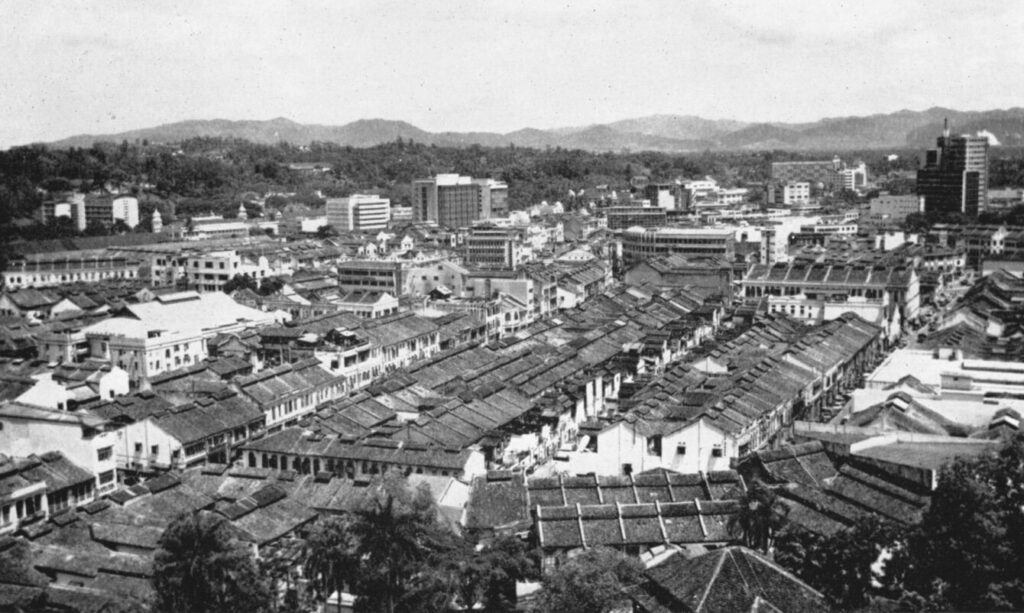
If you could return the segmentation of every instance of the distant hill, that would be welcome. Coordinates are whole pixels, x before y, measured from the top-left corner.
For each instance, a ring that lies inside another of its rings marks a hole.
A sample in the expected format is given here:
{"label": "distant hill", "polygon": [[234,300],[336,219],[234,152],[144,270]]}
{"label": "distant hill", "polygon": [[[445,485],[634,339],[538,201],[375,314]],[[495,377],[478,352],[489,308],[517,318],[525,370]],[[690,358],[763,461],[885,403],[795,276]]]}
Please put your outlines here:
{"label": "distant hill", "polygon": [[265,121],[190,120],[116,134],[75,136],[52,143],[54,147],[87,147],[98,141],[146,140],[169,143],[200,136],[239,138],[266,144],[283,141],[295,144],[307,144],[313,141],[333,142],[354,147],[367,147],[401,138],[429,144],[460,147],[476,144],[486,146],[560,147],[596,151],[641,150],[680,152],[706,150],[755,150],[776,149],[838,151],[854,149],[921,148],[932,146],[942,129],[943,120],[948,118],[955,133],[988,132],[1000,144],[1006,146],[1024,146],[1024,108],[971,112],[935,107],[922,111],[901,110],[893,113],[856,117],[827,118],[807,123],[753,123],[730,120],[713,120],[684,115],[656,115],[587,126],[548,129],[526,128],[505,134],[486,132],[429,132],[403,121],[380,119],[365,119],[339,126],[301,124],[282,117]]}

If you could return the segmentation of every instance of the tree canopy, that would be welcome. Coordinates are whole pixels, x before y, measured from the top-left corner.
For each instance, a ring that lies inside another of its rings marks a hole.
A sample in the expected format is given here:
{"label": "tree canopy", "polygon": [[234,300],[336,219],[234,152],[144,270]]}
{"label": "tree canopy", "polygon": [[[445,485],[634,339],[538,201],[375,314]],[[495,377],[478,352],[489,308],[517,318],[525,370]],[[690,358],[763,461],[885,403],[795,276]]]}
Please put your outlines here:
{"label": "tree canopy", "polygon": [[202,511],[181,516],[167,528],[161,538],[154,559],[153,585],[156,595],[155,609],[169,613],[185,611],[196,613],[257,613],[270,609],[272,597],[266,581],[261,577],[250,548],[233,536],[231,526],[219,515]]}
{"label": "tree canopy", "polygon": [[642,577],[643,566],[637,558],[609,548],[597,547],[583,552],[547,574],[543,581],[543,590],[537,611],[541,613],[602,613],[614,610],[626,604],[628,600],[623,591],[625,587],[639,583]]}
{"label": "tree canopy", "polygon": [[905,602],[921,608],[995,611],[1024,610],[1024,495],[1024,436],[1019,435],[996,455],[957,460],[942,470],[930,505],[921,522],[911,533],[907,541],[908,566],[906,580],[908,595]]}

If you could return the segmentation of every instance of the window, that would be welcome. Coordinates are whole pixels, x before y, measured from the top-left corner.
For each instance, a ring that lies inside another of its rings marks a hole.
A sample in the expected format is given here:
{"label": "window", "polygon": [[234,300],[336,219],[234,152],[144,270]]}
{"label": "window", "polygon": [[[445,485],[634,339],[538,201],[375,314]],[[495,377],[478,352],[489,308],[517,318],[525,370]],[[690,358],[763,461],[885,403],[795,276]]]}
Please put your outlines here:
{"label": "window", "polygon": [[718,458],[723,457],[723,450],[721,445],[714,445],[712,449],[712,457]]}
{"label": "window", "polygon": [[114,481],[114,472],[113,470],[107,471],[99,474],[99,480],[101,485],[110,483]]}
{"label": "window", "polygon": [[659,435],[647,437],[647,451],[648,455],[661,456],[662,448],[662,437]]}
{"label": "window", "polygon": [[152,445],[151,448],[151,455],[158,455],[159,451],[159,445]]}
{"label": "window", "polygon": [[685,443],[681,443],[677,445],[676,453],[681,456],[686,454],[686,445]]}
{"label": "window", "polygon": [[100,449],[97,452],[98,461],[106,461],[112,458],[112,446],[108,446]]}
{"label": "window", "polygon": [[143,444],[139,442],[136,442],[134,446],[135,447],[135,451],[136,453],[140,453],[142,452]]}

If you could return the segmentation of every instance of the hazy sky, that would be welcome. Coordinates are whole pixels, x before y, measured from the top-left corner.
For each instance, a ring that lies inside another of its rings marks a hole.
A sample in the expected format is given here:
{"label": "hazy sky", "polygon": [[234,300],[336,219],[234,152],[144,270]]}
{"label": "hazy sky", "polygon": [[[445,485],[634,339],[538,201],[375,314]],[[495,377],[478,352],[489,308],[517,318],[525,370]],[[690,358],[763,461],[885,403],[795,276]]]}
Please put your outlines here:
{"label": "hazy sky", "polygon": [[284,1],[0,0],[0,147],[85,133],[109,133],[186,119],[266,119],[281,116],[308,123],[341,124],[361,118],[403,119],[427,130],[494,131],[590,124],[658,113],[685,114],[756,121],[805,121],[825,117],[946,106],[970,111],[1024,105],[1023,2],[906,1],[692,2],[683,0],[562,2],[556,1]]}

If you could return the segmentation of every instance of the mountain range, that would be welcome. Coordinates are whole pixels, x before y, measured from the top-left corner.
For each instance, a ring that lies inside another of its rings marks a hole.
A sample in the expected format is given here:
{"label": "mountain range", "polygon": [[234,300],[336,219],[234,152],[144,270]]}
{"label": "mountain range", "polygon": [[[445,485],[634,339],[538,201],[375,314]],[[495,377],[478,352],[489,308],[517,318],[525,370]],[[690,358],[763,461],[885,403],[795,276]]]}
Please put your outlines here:
{"label": "mountain range", "polygon": [[823,119],[807,123],[757,123],[729,120],[712,120],[688,115],[656,115],[587,126],[546,129],[527,128],[504,134],[489,132],[429,132],[403,121],[380,119],[363,119],[339,126],[303,124],[284,118],[265,120],[189,120],[114,134],[74,136],[49,144],[58,148],[91,146],[95,142],[147,139],[151,142],[171,143],[198,136],[240,138],[259,143],[287,142],[304,146],[313,141],[332,142],[355,147],[366,147],[401,139],[442,146],[489,146],[558,147],[595,151],[644,150],[676,153],[707,150],[767,150],[771,149],[833,151],[857,149],[922,148],[933,146],[947,118],[954,133],[987,133],[993,145],[1024,146],[1024,108],[1016,107],[1004,110],[964,111],[935,107],[922,111],[901,110],[893,113]]}

